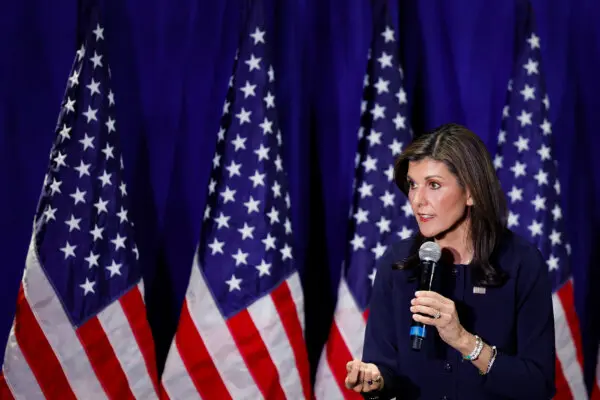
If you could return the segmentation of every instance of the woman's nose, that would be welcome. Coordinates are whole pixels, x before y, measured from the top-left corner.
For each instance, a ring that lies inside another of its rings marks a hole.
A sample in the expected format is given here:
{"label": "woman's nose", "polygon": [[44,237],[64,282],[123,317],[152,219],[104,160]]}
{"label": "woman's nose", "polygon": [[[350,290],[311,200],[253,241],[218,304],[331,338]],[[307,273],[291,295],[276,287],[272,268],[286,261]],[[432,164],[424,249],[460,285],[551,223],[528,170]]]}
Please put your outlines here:
{"label": "woman's nose", "polygon": [[423,193],[421,188],[414,188],[412,192],[412,199],[411,203],[412,203],[415,209],[425,204],[426,201],[425,194]]}

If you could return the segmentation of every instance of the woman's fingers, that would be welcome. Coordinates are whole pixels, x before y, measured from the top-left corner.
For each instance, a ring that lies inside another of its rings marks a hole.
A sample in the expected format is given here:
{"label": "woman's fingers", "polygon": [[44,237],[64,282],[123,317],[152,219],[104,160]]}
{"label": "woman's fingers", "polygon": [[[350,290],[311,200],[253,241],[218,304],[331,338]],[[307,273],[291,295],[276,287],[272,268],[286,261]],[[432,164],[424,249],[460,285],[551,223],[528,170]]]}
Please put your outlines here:
{"label": "woman's fingers", "polygon": [[351,372],[353,367],[354,361],[355,360],[347,362],[346,366],[347,374]]}
{"label": "woman's fingers", "polygon": [[372,379],[373,379],[372,372],[371,368],[367,368],[364,374],[364,378],[362,387],[362,391],[364,392],[368,392],[372,390],[371,387],[374,383]]}
{"label": "woman's fingers", "polygon": [[420,305],[415,305],[417,306],[411,306],[410,308],[411,312],[415,313],[419,313],[427,315],[433,318],[434,318],[439,311],[436,309],[432,307]]}
{"label": "woman's fingers", "polygon": [[356,392],[361,392],[364,384],[365,364],[361,362],[359,369],[358,375],[358,379],[353,389]]}
{"label": "woman's fingers", "polygon": [[353,360],[346,364],[347,375],[345,381],[345,386],[350,389],[358,393],[363,392],[367,392],[380,389],[383,380],[377,367],[373,364],[364,363],[358,360]]}
{"label": "woman's fingers", "polygon": [[348,372],[345,383],[347,388],[352,389],[359,384],[359,371],[361,362],[358,360],[353,360],[347,364],[347,370]]}

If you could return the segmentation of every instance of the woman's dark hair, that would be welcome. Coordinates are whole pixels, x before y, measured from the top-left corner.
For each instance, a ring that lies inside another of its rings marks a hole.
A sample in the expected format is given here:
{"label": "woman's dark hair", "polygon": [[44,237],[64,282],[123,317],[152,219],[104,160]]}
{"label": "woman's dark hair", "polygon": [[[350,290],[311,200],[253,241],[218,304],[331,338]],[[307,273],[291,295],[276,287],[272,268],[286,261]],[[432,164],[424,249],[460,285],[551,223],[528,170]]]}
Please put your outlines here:
{"label": "woman's dark hair", "polygon": [[[497,286],[502,284],[506,277],[504,272],[493,265],[494,255],[506,230],[506,219],[507,209],[505,197],[495,171],[490,155],[481,139],[467,128],[456,124],[446,124],[416,138],[402,153],[396,160],[394,171],[395,184],[408,196],[409,188],[407,177],[409,162],[428,158],[444,163],[452,174],[456,177],[460,186],[464,189],[468,188],[473,199],[473,204],[470,208],[470,235],[474,248],[474,256],[470,268],[477,283],[487,286]],[[396,265],[397,269],[410,269],[419,264],[418,249],[427,239],[419,232],[415,239],[411,254],[407,259]]]}

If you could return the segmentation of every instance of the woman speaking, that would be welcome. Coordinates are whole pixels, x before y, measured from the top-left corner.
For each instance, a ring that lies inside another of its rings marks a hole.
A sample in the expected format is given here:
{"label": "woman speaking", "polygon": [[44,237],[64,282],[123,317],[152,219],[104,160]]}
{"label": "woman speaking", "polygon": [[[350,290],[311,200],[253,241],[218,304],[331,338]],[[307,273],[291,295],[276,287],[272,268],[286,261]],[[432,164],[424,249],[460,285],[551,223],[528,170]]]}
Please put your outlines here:
{"label": "woman speaking", "polygon": [[[526,399],[551,399],[554,394],[555,352],[553,307],[546,263],[536,247],[506,228],[506,207],[504,195],[485,145],[475,134],[462,126],[448,124],[418,138],[405,149],[395,163],[395,182],[408,197],[419,227],[419,233],[412,238],[394,244],[380,260],[374,284],[364,342],[363,359],[347,362],[346,386],[369,399]],[[427,290],[421,290],[423,247],[427,243],[438,251],[435,270]]]}

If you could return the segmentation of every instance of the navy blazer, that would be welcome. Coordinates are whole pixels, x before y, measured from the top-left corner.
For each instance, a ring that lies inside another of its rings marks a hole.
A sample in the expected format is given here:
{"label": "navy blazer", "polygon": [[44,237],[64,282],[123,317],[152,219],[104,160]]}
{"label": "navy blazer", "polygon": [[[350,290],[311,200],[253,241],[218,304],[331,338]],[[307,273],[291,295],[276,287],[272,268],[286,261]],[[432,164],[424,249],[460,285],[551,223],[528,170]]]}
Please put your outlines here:
{"label": "navy blazer", "polygon": [[496,264],[509,275],[504,286],[482,289],[474,283],[466,265],[442,265],[442,286],[439,290],[440,294],[454,301],[461,323],[468,332],[479,335],[487,344],[497,346],[498,355],[488,375],[481,376],[477,368],[469,361],[463,361],[461,354],[440,340],[435,327],[428,326],[423,348],[418,352],[411,349],[409,332],[412,321],[410,302],[417,288],[417,281],[409,279],[415,272],[403,270],[393,270],[392,265],[403,260],[409,255],[413,239],[402,241],[390,247],[378,264],[365,335],[363,361],[377,365],[384,379],[384,389],[378,394],[380,399],[390,399],[396,396],[398,400],[411,399],[518,399],[535,400],[550,399],[554,396],[555,360],[554,324],[551,288],[546,264],[539,250],[524,239],[508,231],[499,250]]}

